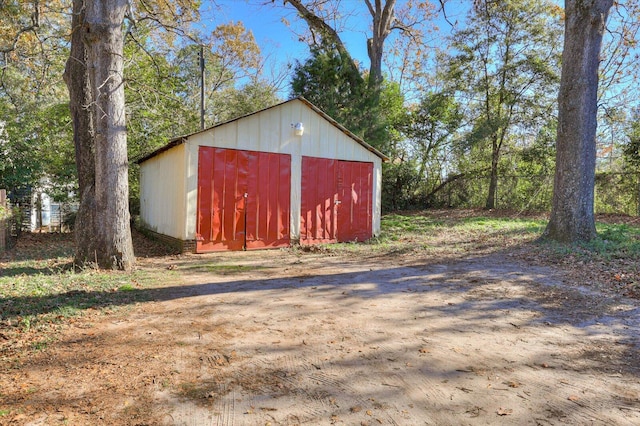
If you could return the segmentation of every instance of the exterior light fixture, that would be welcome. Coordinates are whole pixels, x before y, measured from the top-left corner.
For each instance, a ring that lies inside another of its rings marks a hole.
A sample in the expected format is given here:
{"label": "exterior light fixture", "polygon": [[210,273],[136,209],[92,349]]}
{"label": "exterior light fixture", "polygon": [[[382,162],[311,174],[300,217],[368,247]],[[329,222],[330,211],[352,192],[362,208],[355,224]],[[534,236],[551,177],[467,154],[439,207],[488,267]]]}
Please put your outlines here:
{"label": "exterior light fixture", "polygon": [[294,125],[293,123],[292,126],[294,129],[294,134],[297,136],[302,136],[304,132],[304,127],[302,122],[299,122]]}

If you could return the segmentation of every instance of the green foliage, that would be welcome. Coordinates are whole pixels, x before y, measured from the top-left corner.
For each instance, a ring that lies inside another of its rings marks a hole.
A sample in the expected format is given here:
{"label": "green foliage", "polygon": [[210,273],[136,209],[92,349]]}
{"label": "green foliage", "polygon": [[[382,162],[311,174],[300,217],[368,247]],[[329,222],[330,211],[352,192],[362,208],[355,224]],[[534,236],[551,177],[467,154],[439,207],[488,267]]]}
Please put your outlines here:
{"label": "green foliage", "polygon": [[[419,104],[403,117],[400,128],[407,142],[403,147],[397,147],[393,152],[395,158],[409,158],[396,167],[390,167],[388,173],[392,173],[391,180],[387,180],[391,185],[389,197],[391,206],[387,205],[383,195],[383,206],[387,208],[421,208],[444,205],[436,201],[436,192],[443,188],[442,183],[447,177],[447,166],[450,161],[449,155],[456,140],[456,135],[463,119],[459,105],[451,94],[444,92],[433,92],[424,94]],[[404,191],[400,190],[400,185],[404,185]]]}
{"label": "green foliage", "polygon": [[295,66],[291,84],[291,97],[303,96],[348,129],[374,146],[383,150],[388,143],[388,135],[386,131],[386,116],[382,109],[382,105],[395,106],[398,93],[397,88],[388,88],[395,94],[389,93],[385,97],[376,89],[371,89],[364,78],[349,65],[350,58],[343,54],[333,45],[311,46],[311,56],[303,63],[298,62]]}
{"label": "green foliage", "polygon": [[[515,155],[505,161],[501,157],[506,153],[529,148],[543,127],[550,122],[554,108],[559,80],[560,41],[562,28],[558,8],[551,2],[544,0],[532,2],[520,0],[510,0],[501,2],[483,2],[471,10],[466,26],[462,26],[451,37],[450,52],[445,60],[446,70],[445,79],[465,108],[464,114],[468,122],[465,136],[458,152],[472,156],[474,161],[465,163],[477,170],[482,162],[491,171],[484,176],[493,177],[518,174],[515,167],[518,163]],[[495,187],[489,185],[486,205],[491,207],[500,196],[494,192]],[[458,172],[466,172],[464,160],[457,164]]]}
{"label": "green foliage", "polygon": [[611,213],[618,214],[637,215],[638,211],[638,190],[640,187],[640,175],[638,171],[625,173],[615,172],[597,172],[595,179],[595,204],[594,209],[596,213]]}
{"label": "green foliage", "polygon": [[196,130],[199,121],[198,110],[187,105],[182,95],[188,90],[187,82],[179,74],[179,67],[168,60],[165,49],[153,44],[151,39],[138,38],[136,43],[130,42],[125,45],[125,52],[129,65],[126,70],[126,81],[125,94],[127,103],[128,139],[129,157],[135,159],[167,143],[168,138]]}
{"label": "green foliage", "polygon": [[293,97],[303,96],[346,127],[357,134],[362,130],[358,122],[361,117],[358,108],[367,86],[359,74],[355,74],[351,67],[346,62],[350,60],[332,46],[311,46],[311,57],[303,63],[299,62],[295,65],[294,72],[291,83],[291,92]]}
{"label": "green foliage", "polygon": [[247,83],[238,88],[234,86],[223,90],[212,101],[216,103],[213,108],[218,111],[215,118],[219,122],[223,122],[252,113],[259,110],[275,105],[281,101],[277,95],[274,87],[265,81],[257,78],[253,78]]}
{"label": "green foliage", "polygon": [[11,218],[11,209],[8,208],[2,205],[0,205],[0,221],[3,220],[8,219],[10,216]]}
{"label": "green foliage", "polygon": [[556,243],[557,242],[544,240],[544,244],[559,256],[572,256],[582,261],[597,262],[610,262],[618,260],[635,261],[640,260],[640,228],[623,224],[607,223],[597,222],[596,227],[598,233],[597,237],[586,243],[580,243],[569,246]]}
{"label": "green foliage", "polygon": [[627,168],[636,171],[640,169],[640,108],[636,108],[632,112],[631,122],[627,130],[626,134],[628,141],[623,146],[623,155]]}
{"label": "green foliage", "polygon": [[31,2],[10,2],[13,6],[4,5],[0,20],[1,27],[0,42],[3,48],[13,47],[2,55],[2,72],[0,76],[0,117],[4,120],[0,125],[0,184],[11,193],[22,188],[38,187],[44,178],[48,179],[56,198],[62,197],[74,168],[73,151],[68,149],[72,144],[66,89],[61,77],[68,54],[68,14],[59,13],[57,2],[40,3],[41,23],[30,31],[23,33],[14,46],[13,41],[19,28],[31,23],[30,17],[33,12]]}
{"label": "green foliage", "polygon": [[419,181],[419,177],[416,172],[417,168],[415,161],[411,160],[395,160],[394,162],[383,164],[382,208],[383,212],[406,210],[419,207],[418,204],[416,191]]}
{"label": "green foliage", "polygon": [[7,123],[4,147],[0,152],[0,187],[5,187],[11,192],[24,187],[41,188],[45,178],[47,190],[56,201],[62,201],[68,199],[69,192],[75,190],[75,164],[68,105],[58,103],[19,113],[26,115],[18,120]]}

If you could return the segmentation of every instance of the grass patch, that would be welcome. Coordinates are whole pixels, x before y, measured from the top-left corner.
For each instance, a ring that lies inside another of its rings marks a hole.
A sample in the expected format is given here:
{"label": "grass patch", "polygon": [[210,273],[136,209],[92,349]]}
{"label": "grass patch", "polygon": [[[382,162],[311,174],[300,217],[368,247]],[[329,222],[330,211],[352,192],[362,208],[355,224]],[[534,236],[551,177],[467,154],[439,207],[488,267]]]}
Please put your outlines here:
{"label": "grass patch", "polygon": [[381,219],[381,234],[363,244],[351,243],[329,244],[310,251],[332,253],[367,253],[381,255],[396,255],[421,254],[447,256],[502,250],[506,247],[523,244],[533,241],[540,236],[546,225],[546,220],[527,218],[493,217],[478,215],[476,211],[468,211],[466,215],[456,211],[426,211],[417,213],[403,214],[386,214]]}
{"label": "grass patch", "polygon": [[100,308],[110,306],[120,306],[153,299],[153,292],[147,291],[157,286],[159,282],[172,282],[167,273],[177,277],[175,273],[164,271],[153,272],[145,271],[137,271],[129,273],[109,271],[89,271],[76,272],[72,270],[61,270],[56,273],[46,273],[0,276],[0,291],[2,295],[0,302],[0,320],[11,321],[13,320],[23,324],[22,328],[26,330],[33,328],[43,321],[50,322],[57,318],[75,316],[81,311],[91,308]]}
{"label": "grass patch", "polygon": [[504,232],[521,232],[528,235],[542,232],[547,222],[540,220],[512,218],[496,218],[480,216],[474,217],[455,217],[444,220],[436,217],[430,217],[425,212],[425,216],[419,215],[401,215],[393,214],[383,216],[381,222],[382,233],[379,241],[399,241],[405,238],[440,233],[446,230],[457,232],[482,233],[491,232],[495,233]]}
{"label": "grass patch", "polygon": [[625,224],[619,224],[597,223],[598,237],[585,245],[586,248],[604,257],[632,258],[636,259],[640,257],[640,228],[629,226]]}
{"label": "grass patch", "polygon": [[31,352],[45,351],[56,339],[57,332],[75,318],[91,315],[104,315],[115,309],[119,309],[141,302],[157,299],[163,287],[180,279],[176,272],[161,270],[155,271],[139,270],[129,273],[114,271],[103,271],[89,270],[77,271],[67,266],[71,258],[38,259],[24,258],[8,262],[0,262],[0,327],[3,337],[0,341],[0,361]]}
{"label": "grass patch", "polygon": [[596,226],[598,236],[591,241],[586,243],[579,243],[570,245],[557,243],[552,241],[545,241],[545,245],[552,252],[559,256],[572,256],[584,260],[602,261],[606,262],[614,260],[640,260],[640,228],[624,224],[602,223],[597,223]]}
{"label": "grass patch", "polygon": [[137,289],[131,284],[127,284],[120,286],[118,289],[118,291],[126,292],[129,291],[134,291]]}

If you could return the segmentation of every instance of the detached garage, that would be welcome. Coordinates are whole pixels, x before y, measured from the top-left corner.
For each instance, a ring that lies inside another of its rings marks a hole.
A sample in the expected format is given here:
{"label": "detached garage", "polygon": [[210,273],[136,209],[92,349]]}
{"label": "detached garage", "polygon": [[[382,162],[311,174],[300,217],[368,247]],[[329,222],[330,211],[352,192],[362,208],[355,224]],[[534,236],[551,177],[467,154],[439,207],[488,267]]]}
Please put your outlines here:
{"label": "detached garage", "polygon": [[385,156],[336,122],[304,98],[297,98],[193,134],[174,139],[165,146],[140,159],[140,185],[141,219],[144,226],[165,240],[179,245],[183,251],[206,252],[224,250],[245,250],[288,246],[293,242],[305,244],[367,240],[380,232],[380,222],[382,162],[388,160]]}

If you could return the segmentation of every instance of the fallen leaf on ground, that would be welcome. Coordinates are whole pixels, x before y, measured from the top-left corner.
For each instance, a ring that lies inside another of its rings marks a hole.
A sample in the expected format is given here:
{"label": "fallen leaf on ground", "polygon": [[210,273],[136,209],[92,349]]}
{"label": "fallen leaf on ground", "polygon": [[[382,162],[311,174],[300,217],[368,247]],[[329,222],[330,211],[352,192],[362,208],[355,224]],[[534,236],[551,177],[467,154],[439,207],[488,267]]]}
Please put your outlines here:
{"label": "fallen leaf on ground", "polygon": [[513,410],[511,409],[500,408],[497,410],[497,414],[500,416],[504,416],[509,415],[513,413]]}

